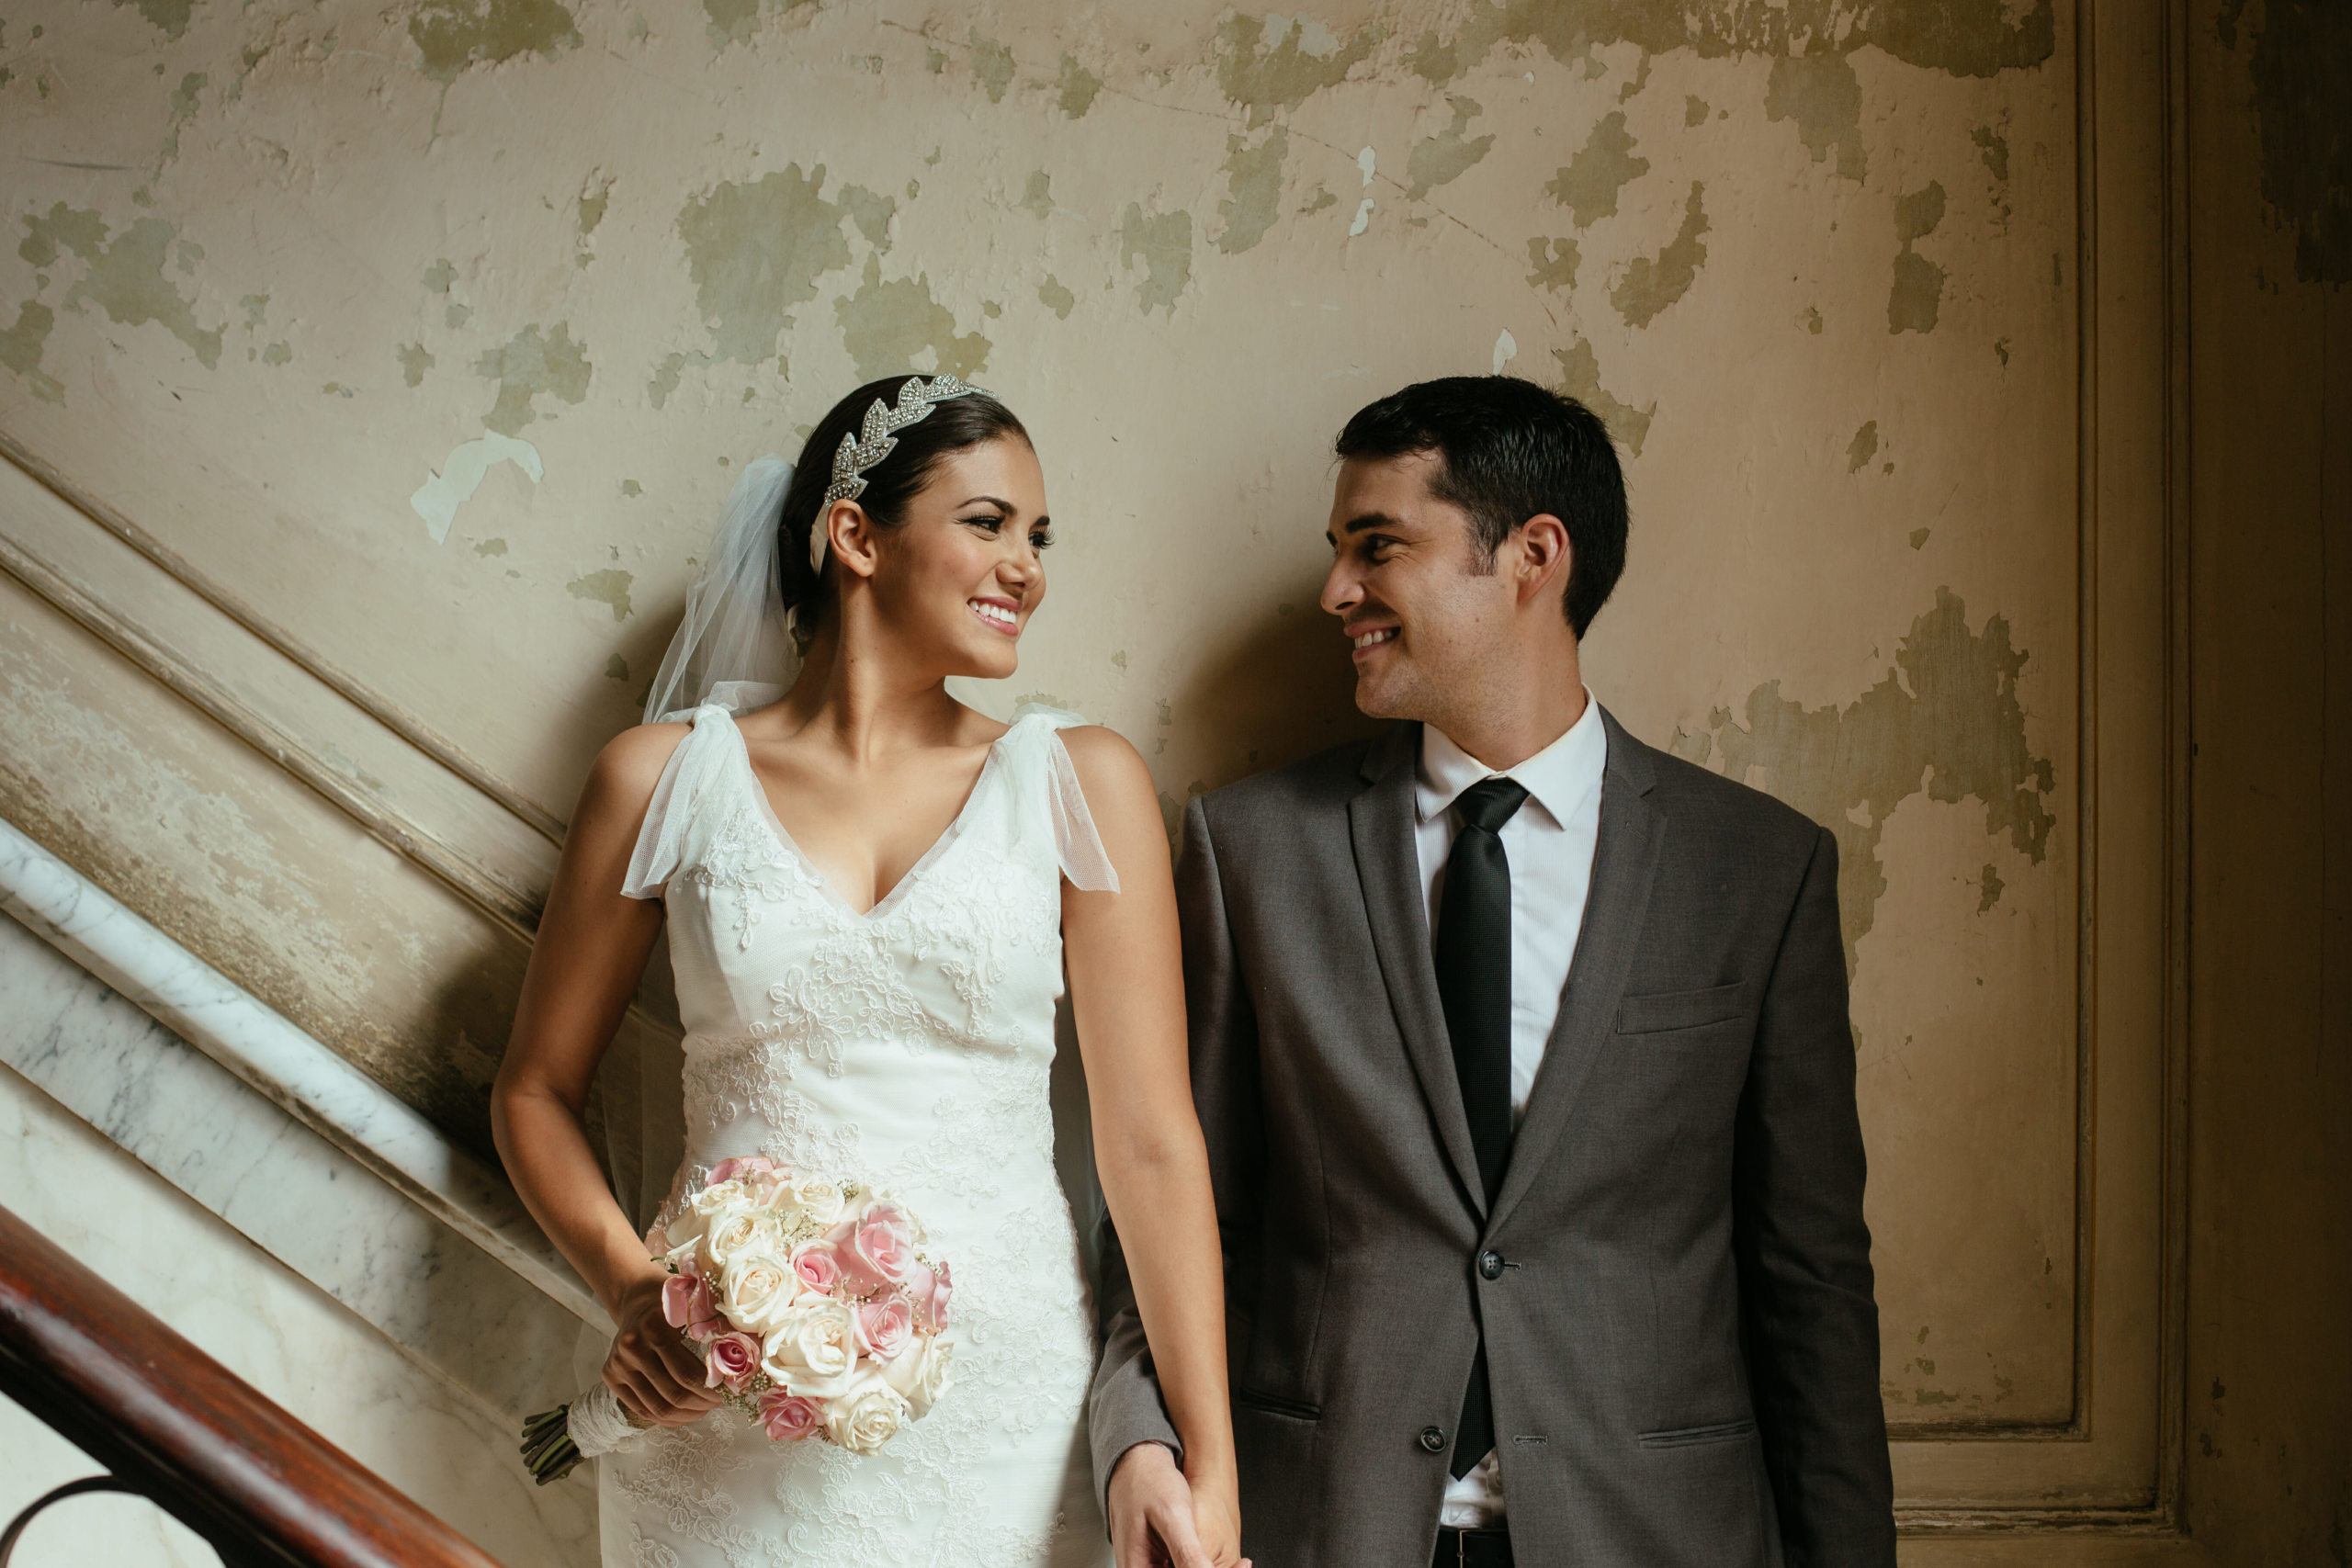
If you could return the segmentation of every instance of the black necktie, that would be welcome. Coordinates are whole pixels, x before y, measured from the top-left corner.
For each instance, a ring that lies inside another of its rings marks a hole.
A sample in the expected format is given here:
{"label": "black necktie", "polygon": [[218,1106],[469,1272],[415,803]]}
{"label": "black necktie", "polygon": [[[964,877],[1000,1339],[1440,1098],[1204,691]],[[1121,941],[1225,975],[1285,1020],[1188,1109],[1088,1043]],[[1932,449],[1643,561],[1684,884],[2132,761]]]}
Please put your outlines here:
{"label": "black necktie", "polygon": [[[1462,824],[1448,858],[1434,949],[1436,978],[1485,1197],[1490,1206],[1499,1189],[1511,1142],[1511,921],[1510,868],[1498,831],[1528,797],[1524,788],[1505,777],[1485,780],[1464,791],[1456,803]],[[1495,1446],[1483,1335],[1464,1400],[1450,1468],[1456,1480],[1475,1467]]]}

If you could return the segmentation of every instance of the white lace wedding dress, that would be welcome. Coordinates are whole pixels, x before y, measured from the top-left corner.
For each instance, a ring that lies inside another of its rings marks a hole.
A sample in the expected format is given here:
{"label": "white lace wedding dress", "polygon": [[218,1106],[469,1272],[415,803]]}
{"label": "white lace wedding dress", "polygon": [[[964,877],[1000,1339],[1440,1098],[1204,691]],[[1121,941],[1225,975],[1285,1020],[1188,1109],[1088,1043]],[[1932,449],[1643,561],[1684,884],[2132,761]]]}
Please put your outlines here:
{"label": "white lace wedding dress", "polygon": [[1078,718],[1031,707],[997,740],[958,818],[877,906],[860,915],[837,896],[783,830],[752,769],[721,689],[694,717],[650,803],[624,891],[663,899],[684,1024],[686,1156],[669,1202],[723,1157],[761,1153],[813,1171],[865,1177],[899,1194],[930,1230],[929,1252],[953,1269],[954,1386],[877,1454],[863,1458],[817,1440],[775,1445],[741,1414],[724,1407],[693,1427],[653,1433],[597,1461],[606,1568],[846,1568],[850,1565],[1102,1566],[1109,1554],[1091,1482],[1083,1415],[1093,1359],[1092,1319],[1071,1212],[1056,1176],[1048,1089],[1056,1002],[1061,993],[1060,886],[1066,872],[1082,887],[1115,885],[1057,730]]}

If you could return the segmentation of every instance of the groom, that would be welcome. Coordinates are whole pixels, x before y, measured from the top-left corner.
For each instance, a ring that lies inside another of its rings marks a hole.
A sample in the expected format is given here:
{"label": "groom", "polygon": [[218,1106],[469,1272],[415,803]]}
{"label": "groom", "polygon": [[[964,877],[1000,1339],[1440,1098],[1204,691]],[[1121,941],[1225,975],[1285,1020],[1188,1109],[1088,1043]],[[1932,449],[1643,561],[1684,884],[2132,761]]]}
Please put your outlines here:
{"label": "groom", "polygon": [[[1352,645],[1358,705],[1393,729],[1192,801],[1180,877],[1194,1094],[1208,1145],[1225,1250],[1245,1551],[1263,1568],[1416,1568],[1424,1563],[1723,1568],[1893,1564],[1894,1538],[1833,837],[1774,800],[1637,741],[1593,701],[1579,674],[1579,641],[1622,572],[1629,523],[1623,478],[1606,430],[1589,410],[1525,381],[1495,376],[1419,383],[1363,409],[1340,434],[1324,604]],[[1184,1483],[1116,1245],[1105,1257],[1104,1351],[1091,1402],[1092,1451],[1124,1568],[1142,1568],[1142,1518],[1168,1519]]]}

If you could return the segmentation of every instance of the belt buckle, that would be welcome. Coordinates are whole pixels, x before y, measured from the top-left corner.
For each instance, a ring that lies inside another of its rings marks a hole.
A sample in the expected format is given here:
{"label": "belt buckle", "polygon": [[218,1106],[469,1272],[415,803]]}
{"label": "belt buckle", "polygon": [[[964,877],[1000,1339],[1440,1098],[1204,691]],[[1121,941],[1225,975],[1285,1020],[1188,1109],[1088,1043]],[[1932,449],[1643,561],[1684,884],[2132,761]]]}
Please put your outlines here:
{"label": "belt buckle", "polygon": [[1467,1531],[1456,1529],[1457,1559],[1456,1568],[1468,1568],[1467,1558]]}

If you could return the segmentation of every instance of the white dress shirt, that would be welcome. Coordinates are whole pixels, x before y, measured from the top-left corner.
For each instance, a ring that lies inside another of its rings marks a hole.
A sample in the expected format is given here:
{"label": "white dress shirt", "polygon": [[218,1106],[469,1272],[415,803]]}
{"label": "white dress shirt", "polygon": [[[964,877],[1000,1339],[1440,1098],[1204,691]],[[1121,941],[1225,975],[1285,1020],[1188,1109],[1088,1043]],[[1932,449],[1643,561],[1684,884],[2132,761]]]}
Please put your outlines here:
{"label": "white dress shirt", "polygon": [[[1494,776],[1509,777],[1528,791],[1528,798],[1498,831],[1510,868],[1511,893],[1511,1107],[1514,1131],[1522,1117],[1553,1028],[1584,919],[1597,840],[1607,743],[1599,710],[1588,690],[1583,712],[1571,728],[1538,753],[1508,770],[1491,770],[1433,727],[1424,725],[1416,784],[1417,849],[1430,931],[1434,941],[1441,909],[1445,865],[1460,824],[1453,804],[1469,786]],[[1492,1454],[1446,1489],[1440,1521],[1453,1528],[1490,1528],[1503,1523],[1504,1506],[1497,1456]]]}

